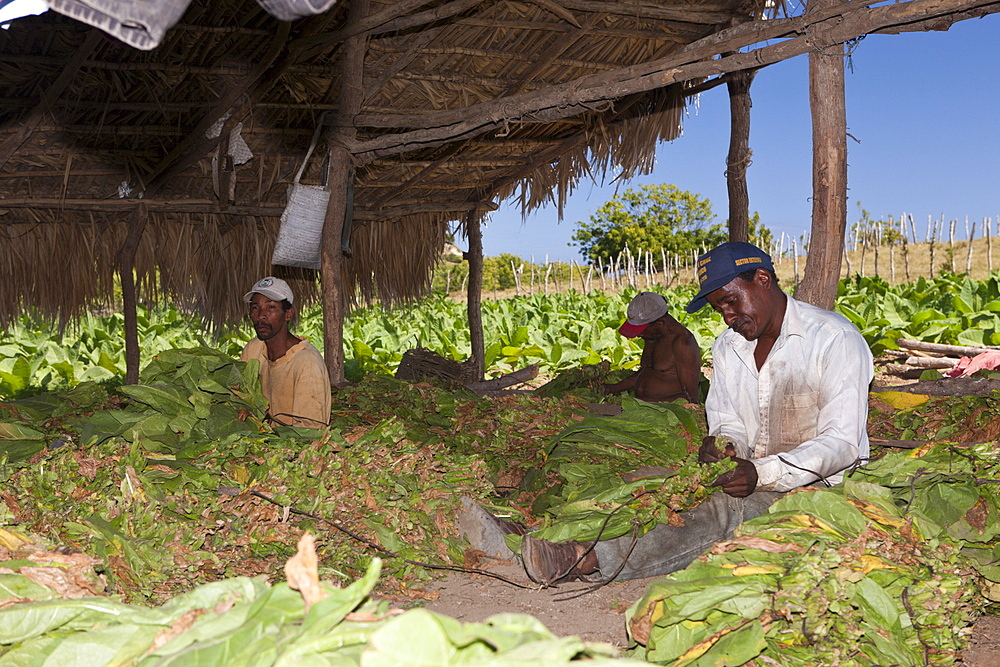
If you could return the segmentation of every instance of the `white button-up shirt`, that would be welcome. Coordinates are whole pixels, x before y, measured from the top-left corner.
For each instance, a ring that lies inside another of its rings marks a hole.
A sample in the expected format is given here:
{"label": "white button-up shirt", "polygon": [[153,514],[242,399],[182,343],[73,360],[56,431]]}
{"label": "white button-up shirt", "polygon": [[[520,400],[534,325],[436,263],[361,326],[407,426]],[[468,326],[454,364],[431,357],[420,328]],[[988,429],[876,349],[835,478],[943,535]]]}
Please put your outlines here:
{"label": "white button-up shirt", "polygon": [[705,406],[710,434],[731,439],[740,458],[753,459],[758,473],[757,490],[786,491],[824,478],[832,484],[842,480],[844,470],[869,456],[869,442],[866,429],[869,385],[874,376],[872,352],[858,330],[843,316],[788,297],[780,334],[759,372],[754,357],[756,341],[748,341],[729,328],[713,344],[713,375]]}

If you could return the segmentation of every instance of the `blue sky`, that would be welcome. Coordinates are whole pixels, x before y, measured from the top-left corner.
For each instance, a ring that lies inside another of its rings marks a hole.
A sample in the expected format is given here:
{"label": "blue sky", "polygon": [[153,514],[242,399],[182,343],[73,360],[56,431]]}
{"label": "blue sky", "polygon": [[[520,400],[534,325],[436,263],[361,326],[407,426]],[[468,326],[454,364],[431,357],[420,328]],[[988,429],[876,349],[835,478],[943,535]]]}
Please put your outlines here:
{"label": "blue sky", "polygon": [[[921,239],[929,216],[959,219],[957,236],[964,239],[965,217],[979,222],[976,235],[980,237],[983,217],[993,217],[993,234],[997,236],[1000,208],[1000,15],[957,22],[949,31],[881,36],[872,34],[860,42],[852,57],[853,68],[846,71],[847,125],[855,141],[848,138],[848,223],[858,220],[861,204],[874,218],[912,214]],[[760,70],[753,83],[750,144],[754,158],[748,174],[750,210],[760,212],[762,222],[774,232],[798,236],[809,231],[811,211],[811,122],[808,101],[807,57],[801,56]],[[655,172],[619,187],[670,183],[710,199],[719,222],[726,218],[728,205],[723,171],[729,138],[728,96],[724,85],[702,95],[697,108],[692,107],[681,137],[659,147]],[[484,251],[488,256],[508,252],[536,261],[580,259],[577,249],[568,245],[577,221],[586,219],[615,194],[615,185],[601,187],[582,182],[567,205],[564,219],[558,223],[555,208],[540,209],[523,224],[519,211],[506,205],[494,213],[484,232]],[[456,242],[465,249],[464,237]]]}

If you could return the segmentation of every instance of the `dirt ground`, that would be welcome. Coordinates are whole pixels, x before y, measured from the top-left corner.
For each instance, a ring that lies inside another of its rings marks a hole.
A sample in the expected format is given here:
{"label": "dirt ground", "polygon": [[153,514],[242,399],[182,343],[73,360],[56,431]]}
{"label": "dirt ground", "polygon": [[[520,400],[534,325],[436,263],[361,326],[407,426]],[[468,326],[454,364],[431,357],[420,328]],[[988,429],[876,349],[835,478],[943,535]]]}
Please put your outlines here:
{"label": "dirt ground", "polygon": [[[529,614],[542,621],[547,628],[557,636],[577,636],[587,641],[606,643],[623,650],[628,643],[625,627],[625,610],[643,595],[651,578],[622,582],[613,582],[592,592],[573,598],[575,594],[585,591],[591,585],[575,582],[548,589],[520,588],[496,579],[460,573],[450,573],[446,579],[428,586],[428,590],[439,593],[438,599],[426,605],[428,609],[465,622],[481,622],[496,614],[507,613]],[[971,667],[1000,667],[1000,616],[983,616],[975,623],[972,639],[963,656],[962,664]],[[498,564],[490,569],[510,579],[528,583],[521,567],[510,562]]]}

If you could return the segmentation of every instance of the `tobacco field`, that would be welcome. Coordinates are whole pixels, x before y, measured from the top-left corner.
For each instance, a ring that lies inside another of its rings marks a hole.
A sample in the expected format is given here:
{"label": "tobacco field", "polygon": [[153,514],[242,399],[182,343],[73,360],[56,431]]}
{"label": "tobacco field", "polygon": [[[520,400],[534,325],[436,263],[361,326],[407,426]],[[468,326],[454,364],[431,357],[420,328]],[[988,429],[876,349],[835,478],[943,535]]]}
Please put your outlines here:
{"label": "tobacco field", "polygon": [[[375,665],[628,663],[678,665],[952,664],[957,661],[973,620],[1000,600],[1000,407],[996,396],[898,399],[894,392],[872,395],[871,436],[930,441],[916,450],[879,450],[839,488],[795,491],[690,567],[654,582],[626,614],[632,647],[621,655],[607,646],[554,636],[531,616],[505,615],[480,624],[463,623],[419,608],[428,582],[448,568],[481,566],[451,520],[464,495],[557,541],[641,533],[705,499],[725,465],[699,466],[694,457],[705,428],[703,413],[695,407],[612,398],[624,409],[617,417],[595,417],[585,404],[609,399],[595,393],[593,383],[637,364],[640,346],[615,334],[631,294],[566,294],[486,301],[484,314],[490,369],[500,373],[536,362],[552,380],[542,391],[484,399],[464,389],[429,382],[407,383],[390,375],[405,350],[419,345],[456,360],[469,355],[463,304],[437,298],[399,312],[358,309],[344,328],[354,385],[335,392],[330,430],[272,428],[261,421],[264,406],[255,365],[235,361],[247,333],[202,334],[173,309],[149,309],[140,316],[143,369],[138,386],[122,386],[121,320],[117,316],[89,317],[63,332],[25,319],[0,342],[0,665]],[[943,343],[1000,345],[1000,283],[949,276],[892,288],[875,278],[842,282],[837,308],[856,323],[877,355],[901,337]],[[713,313],[680,316],[706,350],[723,325]],[[319,313],[307,310],[296,332],[320,340]],[[673,312],[682,313],[690,288],[667,294]],[[643,466],[661,466],[650,476],[628,482],[625,475]]]}

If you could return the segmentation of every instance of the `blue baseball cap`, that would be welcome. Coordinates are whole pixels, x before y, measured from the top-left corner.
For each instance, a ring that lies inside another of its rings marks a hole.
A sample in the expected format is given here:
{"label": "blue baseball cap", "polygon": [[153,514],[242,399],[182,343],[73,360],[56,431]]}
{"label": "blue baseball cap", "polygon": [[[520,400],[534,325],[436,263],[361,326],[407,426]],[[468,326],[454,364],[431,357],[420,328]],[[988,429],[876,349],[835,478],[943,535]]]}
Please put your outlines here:
{"label": "blue baseball cap", "polygon": [[700,257],[697,263],[697,273],[700,284],[700,290],[686,308],[688,313],[694,313],[705,305],[708,294],[726,285],[744,271],[762,268],[773,271],[773,264],[770,256],[758,247],[746,242],[725,242]]}

